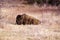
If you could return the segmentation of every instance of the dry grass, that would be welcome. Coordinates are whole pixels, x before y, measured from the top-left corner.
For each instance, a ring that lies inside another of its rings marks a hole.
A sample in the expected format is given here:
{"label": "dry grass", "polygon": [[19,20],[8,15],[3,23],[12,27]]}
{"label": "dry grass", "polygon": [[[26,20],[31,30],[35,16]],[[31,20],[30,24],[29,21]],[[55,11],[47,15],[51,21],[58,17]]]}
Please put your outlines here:
{"label": "dry grass", "polygon": [[[55,10],[52,11],[52,10],[45,11],[47,10],[40,10],[39,8],[35,7],[34,8],[31,6],[26,6],[22,7],[12,7],[10,8],[6,7],[2,7],[1,10],[0,17],[1,15],[2,19],[0,19],[0,40],[60,40],[60,15],[56,15],[56,13],[59,14],[59,10],[55,11],[57,10],[53,11]],[[24,14],[25,12],[26,14],[34,17],[40,20],[41,22],[41,24],[37,25],[18,25],[14,24],[17,22],[15,22],[16,20],[16,16],[19,14]]]}

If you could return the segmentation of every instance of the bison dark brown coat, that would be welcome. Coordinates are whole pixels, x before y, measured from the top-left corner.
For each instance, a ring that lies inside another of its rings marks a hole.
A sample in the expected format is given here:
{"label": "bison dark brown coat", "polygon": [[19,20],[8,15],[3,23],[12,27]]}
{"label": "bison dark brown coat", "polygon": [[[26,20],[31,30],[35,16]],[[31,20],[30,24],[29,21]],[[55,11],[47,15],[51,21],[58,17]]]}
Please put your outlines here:
{"label": "bison dark brown coat", "polygon": [[16,19],[16,23],[19,25],[24,24],[22,25],[31,24],[35,25],[40,24],[40,21],[32,17],[25,14],[21,14],[23,15],[17,15]]}

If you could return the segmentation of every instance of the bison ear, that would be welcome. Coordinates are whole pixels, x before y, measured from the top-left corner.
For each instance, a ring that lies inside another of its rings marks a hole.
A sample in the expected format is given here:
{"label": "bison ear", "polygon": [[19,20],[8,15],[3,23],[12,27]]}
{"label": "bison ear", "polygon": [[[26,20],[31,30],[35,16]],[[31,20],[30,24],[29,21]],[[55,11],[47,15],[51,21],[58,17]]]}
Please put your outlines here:
{"label": "bison ear", "polygon": [[21,16],[22,15],[17,15],[17,18],[20,18]]}
{"label": "bison ear", "polygon": [[22,19],[22,15],[17,15],[16,19]]}

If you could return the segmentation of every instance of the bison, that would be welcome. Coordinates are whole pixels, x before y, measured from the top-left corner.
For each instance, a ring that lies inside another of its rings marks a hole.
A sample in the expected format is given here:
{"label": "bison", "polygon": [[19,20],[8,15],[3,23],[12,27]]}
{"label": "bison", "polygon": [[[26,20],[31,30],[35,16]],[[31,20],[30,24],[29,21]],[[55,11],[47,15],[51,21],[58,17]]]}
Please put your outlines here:
{"label": "bison", "polygon": [[23,15],[17,15],[16,19],[16,23],[19,25],[24,24],[22,25],[30,24],[28,25],[32,24],[35,25],[40,24],[40,21],[39,20],[34,18],[34,17],[29,16],[25,14],[21,14]]}

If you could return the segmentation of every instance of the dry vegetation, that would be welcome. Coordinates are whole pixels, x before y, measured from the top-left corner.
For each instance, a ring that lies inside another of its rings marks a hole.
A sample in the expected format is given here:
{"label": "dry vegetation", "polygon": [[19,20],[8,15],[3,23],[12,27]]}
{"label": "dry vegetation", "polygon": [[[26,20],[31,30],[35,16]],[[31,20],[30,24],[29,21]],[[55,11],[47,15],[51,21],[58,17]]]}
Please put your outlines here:
{"label": "dry vegetation", "polygon": [[[53,6],[55,7],[48,6],[50,7],[45,7],[45,6],[41,8],[36,5],[29,5],[15,4],[9,4],[7,3],[2,5],[1,3],[2,6],[0,8],[0,40],[60,40],[60,11],[59,7]],[[17,25],[16,22],[16,16],[21,14],[26,14],[31,16],[41,21],[41,24],[37,25]]]}

